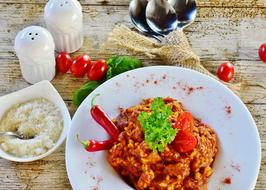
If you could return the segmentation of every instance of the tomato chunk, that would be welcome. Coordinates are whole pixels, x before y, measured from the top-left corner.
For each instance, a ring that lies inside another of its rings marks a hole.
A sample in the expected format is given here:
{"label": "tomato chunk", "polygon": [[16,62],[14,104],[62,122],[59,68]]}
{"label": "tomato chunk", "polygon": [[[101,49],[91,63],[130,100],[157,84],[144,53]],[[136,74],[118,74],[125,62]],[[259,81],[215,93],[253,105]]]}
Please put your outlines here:
{"label": "tomato chunk", "polygon": [[177,134],[177,135],[172,144],[175,150],[181,153],[183,153],[191,151],[195,148],[197,144],[197,140],[195,136],[191,133],[180,130]]}
{"label": "tomato chunk", "polygon": [[174,128],[180,129],[181,130],[185,132],[192,132],[194,127],[194,120],[192,116],[189,112],[183,112],[183,113],[179,115],[175,124],[173,127]]}

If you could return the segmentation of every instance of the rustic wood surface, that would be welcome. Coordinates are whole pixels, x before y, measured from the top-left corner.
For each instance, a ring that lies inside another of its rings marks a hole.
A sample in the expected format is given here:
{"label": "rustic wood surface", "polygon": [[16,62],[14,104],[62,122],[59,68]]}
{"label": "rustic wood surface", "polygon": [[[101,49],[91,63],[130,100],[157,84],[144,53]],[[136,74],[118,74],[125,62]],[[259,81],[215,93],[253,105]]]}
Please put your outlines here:
{"label": "rustic wood surface", "polygon": [[[260,134],[262,146],[262,163],[256,187],[259,190],[266,190],[266,184],[266,75],[266,65],[259,61],[257,51],[260,44],[266,41],[266,0],[237,0],[233,1],[225,0],[202,0],[198,1],[199,11],[195,22],[185,30],[194,50],[201,58],[203,63],[210,71],[214,72],[222,61],[229,60],[235,64],[236,74],[236,82],[241,82],[242,86],[240,94],[242,99],[249,109],[253,116],[257,124]],[[18,60],[14,52],[13,46],[16,33],[24,27],[33,24],[44,26],[43,15],[43,10],[46,0],[0,0],[0,95],[5,95],[30,85],[23,80],[20,72]],[[0,190],[31,189],[71,189],[66,173],[64,157],[66,152],[63,144],[55,153],[44,159],[30,163],[13,163],[0,158]],[[85,33],[85,40],[84,47],[77,54],[85,52],[91,55],[93,59],[108,57],[106,55],[100,55],[98,52],[100,45],[105,41],[108,34],[116,24],[122,23],[131,25],[128,15],[128,4],[130,0],[80,0],[83,6]],[[52,82],[63,97],[68,106],[72,116],[76,109],[71,103],[71,96],[74,90],[81,86],[87,79],[76,79],[68,74],[66,75],[57,75]],[[151,64],[149,60],[142,58],[146,64]]]}

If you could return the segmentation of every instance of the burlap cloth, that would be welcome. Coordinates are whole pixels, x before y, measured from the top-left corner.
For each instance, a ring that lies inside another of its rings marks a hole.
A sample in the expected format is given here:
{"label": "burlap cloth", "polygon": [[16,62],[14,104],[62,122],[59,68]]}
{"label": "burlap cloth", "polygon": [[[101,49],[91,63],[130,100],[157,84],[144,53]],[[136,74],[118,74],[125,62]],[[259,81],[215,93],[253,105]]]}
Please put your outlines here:
{"label": "burlap cloth", "polygon": [[[128,55],[134,55],[139,54],[144,55],[151,59],[160,59],[162,65],[173,65],[192,69],[208,75],[218,80],[219,80],[216,76],[212,74],[200,63],[200,59],[192,50],[187,38],[184,33],[180,30],[176,30],[164,37],[161,43],[156,40],[152,38],[147,37],[123,25],[119,25],[121,26],[116,26],[110,34],[108,40],[102,45],[101,50],[102,55],[103,54]],[[239,96],[240,83],[235,84],[222,82],[229,87],[233,91]]]}

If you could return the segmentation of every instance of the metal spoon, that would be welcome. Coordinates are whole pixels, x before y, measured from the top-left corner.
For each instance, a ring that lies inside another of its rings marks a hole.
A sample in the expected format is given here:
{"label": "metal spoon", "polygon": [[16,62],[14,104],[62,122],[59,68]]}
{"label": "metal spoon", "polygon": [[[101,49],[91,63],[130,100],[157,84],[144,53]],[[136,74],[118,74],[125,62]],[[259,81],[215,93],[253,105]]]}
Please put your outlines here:
{"label": "metal spoon", "polygon": [[194,21],[196,17],[197,11],[196,1],[194,0],[168,0],[171,6],[175,9],[177,16],[178,23],[177,27],[182,29],[186,27]]}
{"label": "metal spoon", "polygon": [[147,5],[146,10],[146,18],[147,22],[151,29],[157,33],[164,35],[166,35],[177,28],[178,21],[177,19],[177,15],[175,10],[170,4],[167,0],[150,0]]}
{"label": "metal spoon", "polygon": [[16,132],[0,132],[0,136],[9,136],[21,139],[23,140],[27,139],[31,139],[31,137],[24,136],[23,134],[20,134]]}
{"label": "metal spoon", "polygon": [[146,7],[148,3],[148,0],[133,0],[130,2],[129,9],[129,14],[131,19],[133,23],[139,31],[143,33],[153,37],[157,39],[158,39],[158,34],[157,34],[151,29],[147,23],[146,18]]}
{"label": "metal spoon", "polygon": [[158,41],[162,41],[162,37],[169,33],[177,28],[183,29],[184,28],[193,22],[196,16],[197,9],[195,0],[136,0],[132,0],[129,7],[130,16],[133,23],[139,31],[157,39]]}

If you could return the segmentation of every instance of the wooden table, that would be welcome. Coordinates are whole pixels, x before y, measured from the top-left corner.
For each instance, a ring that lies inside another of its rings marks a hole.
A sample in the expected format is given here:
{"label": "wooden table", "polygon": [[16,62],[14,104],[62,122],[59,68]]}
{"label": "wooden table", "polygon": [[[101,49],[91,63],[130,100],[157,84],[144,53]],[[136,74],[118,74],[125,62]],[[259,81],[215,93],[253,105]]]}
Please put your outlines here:
{"label": "wooden table", "polygon": [[[242,99],[249,109],[253,116],[257,124],[260,134],[262,146],[262,161],[260,173],[257,183],[256,189],[266,190],[266,184],[266,75],[266,65],[261,62],[258,57],[257,51],[260,44],[266,41],[266,0],[200,0],[198,3],[198,14],[195,23],[185,30],[194,50],[201,58],[202,62],[210,71],[215,72],[219,64],[227,59],[234,63],[236,71],[236,82],[242,82],[241,95]],[[18,60],[14,52],[14,39],[18,31],[27,26],[34,24],[44,26],[43,15],[43,10],[46,0],[0,0],[0,95],[5,95],[30,85],[22,79]],[[55,153],[44,159],[30,163],[16,163],[0,159],[0,190],[15,189],[71,189],[66,173],[65,162],[65,149],[63,144]],[[98,52],[101,43],[105,41],[108,34],[116,24],[121,23],[131,25],[128,14],[128,8],[129,0],[81,0],[84,14],[85,38],[84,47],[77,54],[86,52],[94,59],[101,58]],[[66,75],[57,75],[52,82],[63,97],[72,115],[76,109],[71,103],[71,98],[73,91],[81,86],[87,79],[76,79],[68,74]],[[148,65],[150,60],[142,60]]]}

